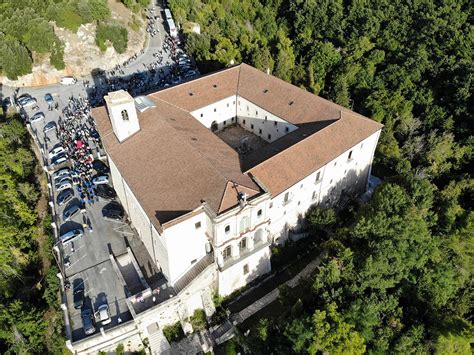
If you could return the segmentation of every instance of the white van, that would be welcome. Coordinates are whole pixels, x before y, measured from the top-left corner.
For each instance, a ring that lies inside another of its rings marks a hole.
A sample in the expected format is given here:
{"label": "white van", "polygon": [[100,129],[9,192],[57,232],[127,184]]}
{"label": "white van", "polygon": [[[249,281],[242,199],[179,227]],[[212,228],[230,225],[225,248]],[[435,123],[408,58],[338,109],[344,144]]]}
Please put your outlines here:
{"label": "white van", "polygon": [[170,20],[170,19],[172,20],[173,19],[170,11],[167,7],[166,9],[164,9],[165,16],[166,20]]}
{"label": "white van", "polygon": [[60,84],[65,85],[72,85],[76,83],[77,81],[77,79],[71,76],[66,76],[68,77],[63,77],[60,82]]}

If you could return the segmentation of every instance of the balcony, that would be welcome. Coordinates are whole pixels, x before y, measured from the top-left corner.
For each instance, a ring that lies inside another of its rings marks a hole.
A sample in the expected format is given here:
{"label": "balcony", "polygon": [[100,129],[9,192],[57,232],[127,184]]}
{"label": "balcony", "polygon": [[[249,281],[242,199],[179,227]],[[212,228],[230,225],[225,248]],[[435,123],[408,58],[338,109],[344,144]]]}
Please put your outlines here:
{"label": "balcony", "polygon": [[256,253],[269,246],[272,243],[268,240],[254,244],[254,245],[252,249],[246,249],[240,250],[240,252],[238,256],[234,257],[229,257],[224,260],[220,262],[218,262],[219,270],[221,272],[244,260],[246,258]]}

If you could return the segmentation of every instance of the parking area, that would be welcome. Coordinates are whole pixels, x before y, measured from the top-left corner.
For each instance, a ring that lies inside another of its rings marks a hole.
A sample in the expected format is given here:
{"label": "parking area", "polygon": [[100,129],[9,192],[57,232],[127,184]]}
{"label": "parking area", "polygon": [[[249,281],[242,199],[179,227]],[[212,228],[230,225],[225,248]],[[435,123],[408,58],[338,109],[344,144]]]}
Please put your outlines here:
{"label": "parking area", "polygon": [[[58,234],[60,239],[72,231],[80,231],[76,237],[62,243],[58,241],[57,246],[61,254],[62,270],[67,288],[67,302],[73,341],[81,339],[87,335],[97,333],[102,326],[106,330],[132,318],[125,301],[128,296],[113,267],[109,257],[111,253],[116,256],[126,253],[127,241],[136,238],[130,226],[121,218],[113,219],[104,217],[104,208],[116,199],[99,197],[96,192],[98,187],[92,182],[98,173],[92,166],[102,152],[100,146],[100,141],[89,136],[90,132],[79,132],[80,129],[93,129],[93,124],[88,123],[88,114],[82,115],[81,105],[75,107],[79,112],[63,111],[65,107],[71,107],[70,93],[66,96],[56,93],[51,93],[52,103],[49,97],[35,97],[36,103],[25,107],[25,113],[30,118],[42,112],[41,118],[30,123],[33,132],[36,136],[43,152],[44,163],[48,168],[54,204],[54,221],[58,228]],[[89,327],[81,315],[84,309],[90,310],[92,324],[95,329]],[[106,321],[98,308],[107,304],[109,317]],[[54,165],[55,160],[62,156],[66,158],[64,162]],[[47,124],[54,128],[45,131]],[[101,175],[108,177],[101,169]]]}

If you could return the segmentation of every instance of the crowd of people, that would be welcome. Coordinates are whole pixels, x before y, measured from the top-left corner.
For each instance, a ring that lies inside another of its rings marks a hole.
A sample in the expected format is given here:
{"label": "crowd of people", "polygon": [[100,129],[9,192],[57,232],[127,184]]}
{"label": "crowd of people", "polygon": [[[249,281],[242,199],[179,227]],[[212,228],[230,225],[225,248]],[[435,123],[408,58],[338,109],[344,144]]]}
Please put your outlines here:
{"label": "crowd of people", "polygon": [[93,84],[89,80],[83,82],[86,89],[90,104],[94,107],[105,104],[103,98],[108,92],[122,89],[127,91],[133,96],[139,95],[148,92],[179,83],[184,78],[189,78],[189,72],[198,74],[194,66],[184,68],[178,64],[178,57],[184,53],[179,47],[176,41],[171,36],[165,36],[162,49],[152,53],[154,60],[147,63],[143,63],[143,71],[138,70],[131,74],[126,75],[124,71],[124,64],[116,66],[114,69],[107,71],[100,70],[93,73]]}
{"label": "crowd of people", "polygon": [[77,192],[84,207],[86,203],[93,204],[96,198],[94,188],[93,180],[94,171],[92,163],[94,159],[93,152],[91,145],[99,148],[101,144],[99,135],[96,129],[94,120],[90,115],[90,105],[87,99],[70,97],[68,104],[62,111],[62,117],[59,117],[58,124],[57,137],[60,143],[67,152],[71,162],[71,169],[73,177],[77,179],[76,184]]}
{"label": "crowd of people", "polygon": [[160,17],[156,15],[155,10],[153,7],[152,8],[148,8],[146,12],[147,24],[146,31],[151,35],[149,36],[153,37],[158,34],[159,30],[156,24],[159,18]]}

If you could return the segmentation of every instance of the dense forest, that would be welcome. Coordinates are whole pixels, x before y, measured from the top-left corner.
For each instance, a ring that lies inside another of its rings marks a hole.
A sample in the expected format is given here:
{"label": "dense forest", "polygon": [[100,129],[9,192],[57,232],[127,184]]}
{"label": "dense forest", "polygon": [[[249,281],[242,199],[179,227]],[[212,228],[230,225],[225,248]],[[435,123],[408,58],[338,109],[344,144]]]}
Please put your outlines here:
{"label": "dense forest", "polygon": [[58,270],[53,259],[52,248],[54,241],[51,228],[51,220],[47,213],[47,204],[43,197],[41,211],[40,207],[40,184],[36,177],[43,173],[30,148],[30,137],[20,119],[15,116],[0,120],[0,300],[0,353],[35,354],[62,353],[65,343],[63,333],[63,319],[60,307]]}
{"label": "dense forest", "polygon": [[[42,56],[47,55],[52,66],[58,69],[64,69],[64,45],[55,32],[53,22],[57,26],[76,33],[81,24],[96,23],[98,27],[96,38],[97,44],[102,51],[106,50],[105,41],[109,40],[118,53],[122,53],[127,49],[128,34],[125,28],[111,18],[111,13],[106,0],[2,0],[0,4],[0,71],[10,79],[14,80],[23,75],[31,73],[34,60]],[[145,6],[144,0],[123,0],[122,2],[137,13]]]}
{"label": "dense forest", "polygon": [[228,0],[222,1],[170,0],[169,4],[178,24],[185,29],[187,21],[200,24],[201,34],[188,33],[186,45],[204,72],[244,61],[303,88],[354,110],[384,124],[372,172],[384,181],[367,205],[351,204],[342,211],[314,209],[307,217],[314,231],[313,239],[329,254],[312,278],[296,289],[282,291],[280,316],[261,320],[257,330],[239,340],[243,348],[254,353],[404,353],[471,354],[470,344],[474,339],[472,323],[474,246],[474,215],[471,207],[474,199],[473,163],[473,108],[472,93],[474,33],[472,23],[472,4],[466,0],[365,1],[319,0]]}

